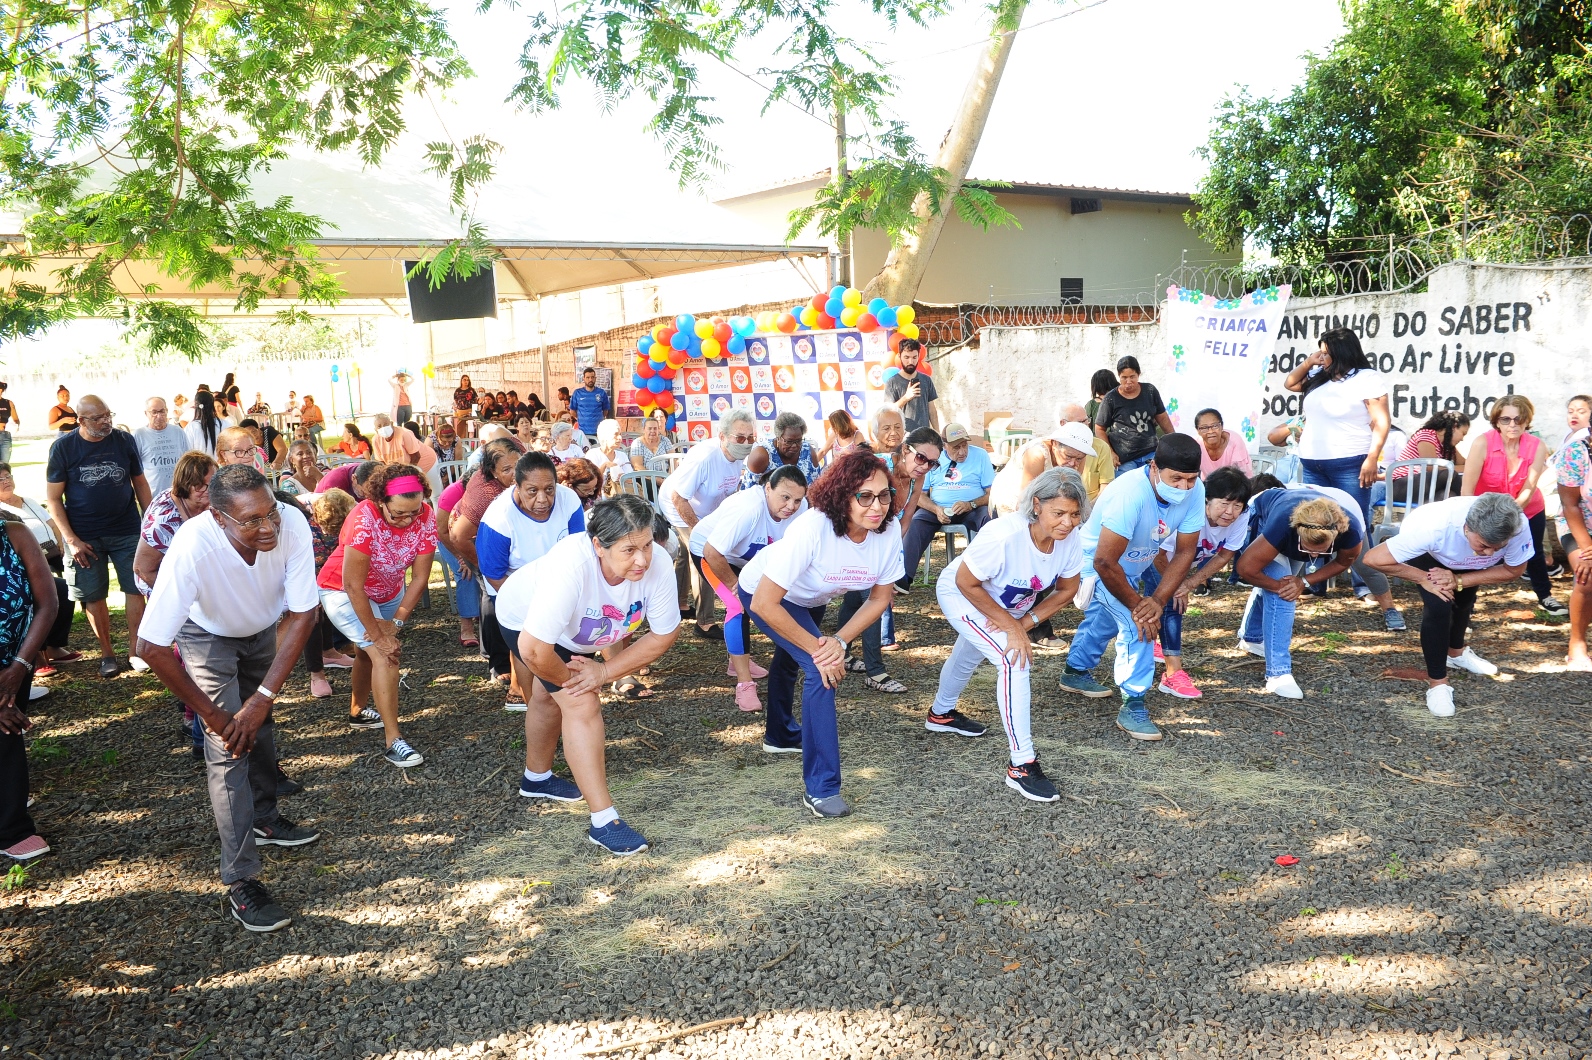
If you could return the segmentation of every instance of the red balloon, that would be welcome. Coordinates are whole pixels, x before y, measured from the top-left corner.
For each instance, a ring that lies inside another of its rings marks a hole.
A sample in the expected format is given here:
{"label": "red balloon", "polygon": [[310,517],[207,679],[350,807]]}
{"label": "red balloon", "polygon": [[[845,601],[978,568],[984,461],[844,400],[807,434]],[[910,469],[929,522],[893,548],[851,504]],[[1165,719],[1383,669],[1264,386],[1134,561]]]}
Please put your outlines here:
{"label": "red balloon", "polygon": [[872,313],[864,313],[859,317],[856,325],[861,332],[871,332],[877,329],[879,325],[877,320]]}
{"label": "red balloon", "polygon": [[645,379],[652,378],[656,373],[652,366],[652,362],[648,359],[643,358],[638,365],[635,373]]}
{"label": "red balloon", "polygon": [[816,326],[816,330],[831,330],[835,328],[837,321],[832,317],[820,311],[818,322]]}
{"label": "red balloon", "polygon": [[827,293],[821,293],[813,296],[808,303],[821,314],[822,314],[828,299]]}
{"label": "red balloon", "polygon": [[673,337],[676,333],[677,329],[670,327],[665,330],[659,342],[664,348],[670,348],[670,344]]}
{"label": "red balloon", "polygon": [[902,340],[902,336],[897,331],[891,331],[888,340],[888,346],[893,356],[898,353],[899,344]]}
{"label": "red balloon", "polygon": [[677,368],[673,366],[669,366],[658,370],[657,375],[662,378],[668,380],[674,379],[677,372]]}
{"label": "red balloon", "polygon": [[776,322],[776,327],[780,332],[789,334],[795,331],[798,323],[795,317],[788,312],[783,312],[778,315]]}
{"label": "red balloon", "polygon": [[713,337],[722,344],[727,343],[734,334],[732,328],[726,323],[717,323],[713,332]]}
{"label": "red balloon", "polygon": [[672,391],[664,391],[656,394],[656,405],[666,412],[672,409],[675,404]]}

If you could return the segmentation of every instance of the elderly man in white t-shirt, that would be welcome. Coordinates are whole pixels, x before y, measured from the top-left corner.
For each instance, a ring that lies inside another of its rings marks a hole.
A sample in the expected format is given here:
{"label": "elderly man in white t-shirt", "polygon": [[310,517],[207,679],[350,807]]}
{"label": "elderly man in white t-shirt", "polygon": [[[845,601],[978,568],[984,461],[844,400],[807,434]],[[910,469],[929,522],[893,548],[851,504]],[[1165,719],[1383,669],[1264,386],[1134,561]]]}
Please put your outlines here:
{"label": "elderly man in white t-shirt", "polygon": [[[233,916],[249,931],[270,932],[291,922],[257,878],[261,865],[257,845],[301,846],[319,838],[315,831],[298,826],[276,812],[276,760],[271,709],[316,622],[319,604],[312,541],[306,518],[296,507],[277,503],[263,474],[244,464],[220,468],[210,482],[210,511],[187,521],[173,537],[139,631],[138,653],[173,694],[200,715],[205,727],[205,756],[210,797],[221,840],[221,874]],[[181,648],[181,663],[169,649],[174,642]],[[288,615],[278,638],[277,621],[286,611]]]}
{"label": "elderly man in white t-shirt", "polygon": [[718,444],[703,442],[695,445],[659,489],[659,506],[676,532],[681,545],[676,562],[677,587],[682,604],[691,590],[690,570],[695,569],[695,631],[705,639],[723,640],[722,629],[712,623],[716,596],[701,572],[700,559],[690,554],[690,536],[695,525],[739,489],[745,461],[757,441],[752,415],[743,409],[734,409],[721,418]]}

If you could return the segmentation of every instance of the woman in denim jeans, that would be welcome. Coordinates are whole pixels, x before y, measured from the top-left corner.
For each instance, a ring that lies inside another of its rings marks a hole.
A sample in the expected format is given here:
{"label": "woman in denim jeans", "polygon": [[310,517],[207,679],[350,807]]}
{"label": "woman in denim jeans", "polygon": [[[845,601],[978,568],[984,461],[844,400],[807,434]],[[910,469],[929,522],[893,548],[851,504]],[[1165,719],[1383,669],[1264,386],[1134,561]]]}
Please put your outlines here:
{"label": "woman in denim jeans", "polygon": [[[1284,384],[1289,391],[1302,393],[1304,426],[1298,446],[1305,484],[1340,488],[1357,503],[1363,526],[1370,527],[1371,490],[1378,477],[1378,460],[1391,426],[1388,405],[1388,385],[1363,350],[1357,336],[1345,327],[1323,332],[1318,349],[1289,374]],[[1353,571],[1378,601],[1387,629],[1400,632],[1407,628],[1401,613],[1394,605],[1386,576],[1357,562]]]}

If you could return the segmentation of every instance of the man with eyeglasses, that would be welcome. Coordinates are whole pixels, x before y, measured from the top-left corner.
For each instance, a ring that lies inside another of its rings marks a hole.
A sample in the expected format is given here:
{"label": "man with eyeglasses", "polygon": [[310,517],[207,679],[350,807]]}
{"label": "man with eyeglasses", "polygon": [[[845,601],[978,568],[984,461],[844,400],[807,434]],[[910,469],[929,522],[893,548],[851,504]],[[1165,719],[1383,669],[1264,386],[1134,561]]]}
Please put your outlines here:
{"label": "man with eyeglasses", "polygon": [[[162,683],[182,702],[192,705],[203,721],[209,794],[221,842],[221,875],[232,916],[247,930],[266,933],[288,925],[290,918],[259,881],[259,845],[303,846],[319,837],[277,813],[277,779],[272,702],[281,691],[317,620],[319,605],[312,540],[306,518],[295,506],[278,504],[262,474],[250,467],[235,465],[218,469],[210,483],[211,510],[186,521],[173,538],[151,597],[138,648]],[[181,648],[181,663],[169,649],[174,642]],[[287,614],[278,634],[278,617]]]}
{"label": "man with eyeglasses", "polygon": [[699,558],[691,556],[689,545],[691,533],[697,523],[718,508],[721,503],[739,489],[745,461],[757,442],[754,420],[745,409],[733,409],[720,420],[720,437],[717,444],[707,441],[696,444],[660,487],[658,504],[679,538],[681,559],[676,559],[677,575],[683,585],[690,577],[680,569],[680,563],[689,563],[696,574],[695,632],[703,639],[723,640],[722,628],[712,622],[716,596],[701,571]]}
{"label": "man with eyeglasses", "polygon": [[936,466],[925,478],[924,491],[905,531],[904,546],[905,573],[899,587],[908,588],[915,577],[923,550],[945,526],[955,524],[967,528],[969,542],[990,518],[989,499],[996,477],[992,463],[986,450],[971,445],[969,431],[959,423],[947,424],[943,437],[945,447]]}
{"label": "man with eyeglasses", "polygon": [[170,422],[167,404],[163,397],[153,396],[146,400],[144,410],[147,426],[138,428],[133,433],[152,496],[157,496],[171,487],[173,474],[177,461],[189,448],[186,432]]}
{"label": "man with eyeglasses", "polygon": [[87,394],[78,404],[78,427],[62,434],[52,443],[47,462],[47,507],[65,542],[65,573],[72,599],[81,603],[101,649],[100,677],[114,677],[123,669],[113,648],[108,603],[110,565],[114,565],[124,596],[130,648],[136,641],[145,602],[134,586],[133,567],[142,512],[149,505],[152,496],[136,441],[128,433],[113,429],[113,413],[99,397]]}

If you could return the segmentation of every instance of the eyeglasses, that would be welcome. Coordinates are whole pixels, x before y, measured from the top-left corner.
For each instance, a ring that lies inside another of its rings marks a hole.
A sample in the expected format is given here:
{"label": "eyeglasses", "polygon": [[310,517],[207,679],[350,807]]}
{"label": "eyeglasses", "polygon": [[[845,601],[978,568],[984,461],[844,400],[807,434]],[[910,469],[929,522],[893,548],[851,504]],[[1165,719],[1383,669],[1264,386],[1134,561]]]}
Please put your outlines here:
{"label": "eyeglasses", "polygon": [[865,509],[880,505],[888,507],[892,502],[896,492],[892,487],[879,492],[865,491],[855,493],[854,498],[859,505]]}
{"label": "eyeglasses", "polygon": [[1223,425],[1220,423],[1214,423],[1201,426],[1197,425],[1195,430],[1201,433],[1212,431],[1220,431]]}
{"label": "eyeglasses", "polygon": [[1523,424],[1526,422],[1524,417],[1518,416],[1500,416],[1498,420],[1499,424]]}
{"label": "eyeglasses", "polygon": [[911,449],[909,452],[916,462],[926,465],[931,465],[937,463],[937,457],[930,457],[915,449]]}
{"label": "eyeglasses", "polygon": [[733,435],[727,437],[727,441],[733,444],[753,444],[757,441],[755,434],[749,434],[745,435]]}
{"label": "eyeglasses", "polygon": [[236,448],[220,450],[220,454],[236,457],[242,459],[252,457],[255,451],[254,447]]}
{"label": "eyeglasses", "polygon": [[222,509],[221,514],[236,525],[241,530],[251,533],[260,531],[268,524],[274,527],[280,527],[282,520],[280,508],[275,508],[267,515],[246,520],[238,520]]}
{"label": "eyeglasses", "polygon": [[413,521],[421,513],[419,508],[409,511],[394,511],[389,505],[384,503],[382,508],[388,522],[395,526],[403,526]]}

